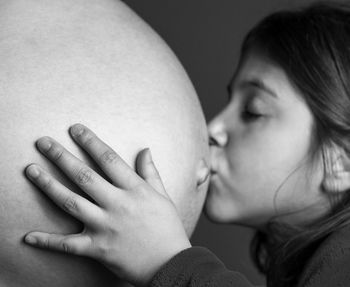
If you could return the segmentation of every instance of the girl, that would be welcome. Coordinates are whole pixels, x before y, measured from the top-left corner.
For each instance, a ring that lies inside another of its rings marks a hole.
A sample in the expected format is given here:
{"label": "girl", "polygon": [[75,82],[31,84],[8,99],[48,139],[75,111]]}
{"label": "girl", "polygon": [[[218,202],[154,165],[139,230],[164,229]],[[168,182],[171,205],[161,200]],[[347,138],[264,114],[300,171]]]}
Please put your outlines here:
{"label": "girl", "polygon": [[[209,125],[211,140],[212,172],[210,188],[206,202],[206,213],[213,221],[246,225],[257,229],[252,248],[256,266],[267,275],[267,286],[350,286],[350,187],[350,137],[350,9],[344,4],[315,4],[303,10],[278,12],[267,17],[248,34],[243,42],[239,66],[229,86],[231,100],[227,106]],[[33,232],[26,235],[25,241],[33,245],[91,257],[100,261],[121,277],[136,285],[163,286],[252,286],[242,275],[226,269],[220,261],[205,248],[191,246],[173,205],[168,197],[147,149],[139,153],[137,160],[137,174],[122,159],[86,127],[76,124],[70,130],[72,137],[98,164],[115,185],[109,183],[78,160],[53,139],[45,137],[38,141],[38,148],[43,153],[78,184],[94,201],[88,200],[73,193],[34,163],[26,169],[27,176],[62,208],[86,225],[80,234],[62,235]],[[101,154],[112,153],[111,161],[101,161]],[[76,171],[83,171],[83,177],[75,177]]]}

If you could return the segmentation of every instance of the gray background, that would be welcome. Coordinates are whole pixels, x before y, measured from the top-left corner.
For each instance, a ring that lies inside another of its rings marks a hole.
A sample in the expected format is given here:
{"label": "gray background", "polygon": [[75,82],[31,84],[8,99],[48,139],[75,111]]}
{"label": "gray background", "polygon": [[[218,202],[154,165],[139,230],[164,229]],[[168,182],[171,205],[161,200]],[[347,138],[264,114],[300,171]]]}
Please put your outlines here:
{"label": "gray background", "polygon": [[[263,17],[273,11],[287,7],[293,7],[313,2],[314,1],[288,0],[198,0],[149,0],[145,1],[139,0],[126,0],[124,1],[152,26],[165,40],[177,55],[187,71],[199,95],[207,120],[209,120],[220,111],[227,101],[226,87],[237,62],[240,44],[244,36],[253,25]],[[212,224],[203,215],[192,238],[192,244],[205,246],[212,250],[229,268],[242,272],[254,284],[264,284],[264,278],[255,269],[250,259],[248,248],[252,234],[251,230],[241,227]]]}

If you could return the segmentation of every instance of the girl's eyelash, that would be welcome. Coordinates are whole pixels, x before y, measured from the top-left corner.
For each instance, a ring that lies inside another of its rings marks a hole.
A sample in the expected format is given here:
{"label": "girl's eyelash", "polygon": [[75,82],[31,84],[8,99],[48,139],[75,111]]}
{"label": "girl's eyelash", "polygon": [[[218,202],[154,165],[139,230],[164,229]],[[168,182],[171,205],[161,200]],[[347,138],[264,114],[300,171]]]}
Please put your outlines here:
{"label": "girl's eyelash", "polygon": [[245,108],[242,114],[242,118],[247,121],[252,121],[257,120],[263,116],[263,115],[258,113],[252,112],[247,108]]}
{"label": "girl's eyelash", "polygon": [[245,110],[243,114],[244,114],[244,116],[252,118],[258,118],[262,117],[262,114],[253,113],[247,110]]}
{"label": "girl's eyelash", "polygon": [[261,106],[261,103],[257,100],[254,99],[257,97],[254,97],[249,100],[249,101],[245,103],[243,111],[243,118],[250,121],[257,120],[262,117],[265,115],[261,112],[264,110]]}

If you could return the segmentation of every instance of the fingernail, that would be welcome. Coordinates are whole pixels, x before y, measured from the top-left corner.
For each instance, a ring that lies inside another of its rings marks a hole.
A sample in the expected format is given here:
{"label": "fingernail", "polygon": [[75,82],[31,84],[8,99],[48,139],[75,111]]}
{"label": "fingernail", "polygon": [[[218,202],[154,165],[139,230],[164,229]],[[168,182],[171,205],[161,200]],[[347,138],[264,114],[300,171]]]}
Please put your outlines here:
{"label": "fingernail", "polygon": [[146,148],[146,156],[148,161],[153,161],[151,153],[150,148]]}
{"label": "fingernail", "polygon": [[52,145],[51,141],[47,138],[42,138],[37,141],[37,145],[41,151],[45,152],[49,150],[50,149]]}
{"label": "fingernail", "polygon": [[29,235],[27,235],[24,239],[25,242],[29,244],[33,244],[33,245],[37,243],[37,239],[33,236]]}
{"label": "fingernail", "polygon": [[32,166],[27,167],[26,172],[27,170],[27,175],[32,178],[38,178],[40,174],[40,170],[34,165],[30,165]]}
{"label": "fingernail", "polygon": [[80,136],[84,131],[84,129],[82,125],[80,124],[77,124],[73,125],[70,129],[72,135],[75,136]]}

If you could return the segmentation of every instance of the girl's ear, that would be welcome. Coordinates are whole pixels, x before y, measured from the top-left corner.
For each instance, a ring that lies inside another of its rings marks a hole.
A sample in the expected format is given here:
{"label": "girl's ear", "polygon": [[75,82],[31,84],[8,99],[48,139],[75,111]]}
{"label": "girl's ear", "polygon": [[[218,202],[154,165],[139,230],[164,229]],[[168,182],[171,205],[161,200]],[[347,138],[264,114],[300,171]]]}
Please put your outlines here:
{"label": "girl's ear", "polygon": [[325,148],[324,153],[324,176],[322,184],[323,188],[326,192],[333,193],[341,193],[346,191],[350,189],[350,158],[343,149],[335,145],[331,145],[333,146]]}

